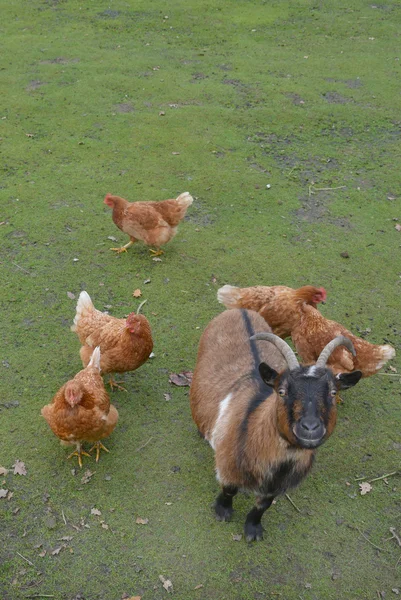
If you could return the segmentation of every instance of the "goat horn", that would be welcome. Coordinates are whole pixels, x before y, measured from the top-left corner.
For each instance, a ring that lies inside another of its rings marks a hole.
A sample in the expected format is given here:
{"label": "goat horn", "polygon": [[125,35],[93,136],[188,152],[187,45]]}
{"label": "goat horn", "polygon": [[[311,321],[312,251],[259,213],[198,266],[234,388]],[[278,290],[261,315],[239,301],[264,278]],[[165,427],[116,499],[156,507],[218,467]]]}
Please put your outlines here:
{"label": "goat horn", "polygon": [[294,352],[288,344],[282,339],[278,336],[272,333],[266,332],[258,333],[254,335],[249,339],[254,340],[265,340],[270,342],[277,347],[284,357],[288,365],[290,371],[297,369],[300,366],[298,361]]}
{"label": "goat horn", "polygon": [[325,367],[328,359],[336,347],[343,345],[355,356],[356,354],[354,347],[350,339],[342,335],[339,335],[328,343],[324,348],[320,354],[317,361],[315,366],[318,368]]}

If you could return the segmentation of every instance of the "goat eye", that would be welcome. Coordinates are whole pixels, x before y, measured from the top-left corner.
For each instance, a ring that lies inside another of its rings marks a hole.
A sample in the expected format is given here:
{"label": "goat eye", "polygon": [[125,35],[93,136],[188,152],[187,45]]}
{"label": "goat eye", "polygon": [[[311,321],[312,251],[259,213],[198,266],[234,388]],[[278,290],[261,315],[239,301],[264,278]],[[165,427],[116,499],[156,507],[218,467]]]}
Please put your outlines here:
{"label": "goat eye", "polygon": [[285,396],[285,389],[281,388],[278,390],[278,394],[282,397]]}

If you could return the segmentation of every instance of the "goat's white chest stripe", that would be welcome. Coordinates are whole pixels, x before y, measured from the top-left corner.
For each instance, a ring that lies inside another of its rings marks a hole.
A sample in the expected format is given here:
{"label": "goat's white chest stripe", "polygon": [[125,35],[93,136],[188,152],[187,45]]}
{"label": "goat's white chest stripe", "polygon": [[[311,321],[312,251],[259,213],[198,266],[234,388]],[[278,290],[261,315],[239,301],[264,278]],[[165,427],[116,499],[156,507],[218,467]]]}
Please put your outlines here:
{"label": "goat's white chest stripe", "polygon": [[215,449],[217,441],[223,438],[225,432],[226,426],[228,419],[228,409],[230,402],[232,399],[232,393],[229,393],[220,403],[218,416],[209,442],[213,449]]}

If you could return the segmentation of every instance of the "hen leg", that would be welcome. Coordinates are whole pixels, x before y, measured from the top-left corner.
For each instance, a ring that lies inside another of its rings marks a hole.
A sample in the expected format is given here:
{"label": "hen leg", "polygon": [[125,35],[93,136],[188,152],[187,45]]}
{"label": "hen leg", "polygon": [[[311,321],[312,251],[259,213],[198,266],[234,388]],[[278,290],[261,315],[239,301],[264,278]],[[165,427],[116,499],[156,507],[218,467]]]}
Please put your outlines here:
{"label": "hen leg", "polygon": [[67,457],[67,460],[73,457],[73,456],[77,456],[78,458],[78,462],[81,469],[82,467],[82,456],[84,455],[90,457],[90,454],[89,454],[83,450],[82,449],[81,444],[80,442],[76,442],[76,450]]}
{"label": "hen leg", "polygon": [[107,452],[109,453],[110,451],[103,445],[101,441],[97,441],[89,451],[90,452],[96,448],[96,462],[100,461],[99,460],[100,454],[100,450],[102,449]]}
{"label": "hen leg", "polygon": [[110,375],[109,384],[111,388],[112,391],[116,388],[120,389],[121,391],[125,391],[127,392],[126,388],[125,388],[118,384],[122,383],[124,382],[118,382],[114,379],[113,375]]}
{"label": "hen leg", "polygon": [[133,245],[135,241],[137,241],[136,239],[131,237],[129,242],[123,246],[118,248],[111,248],[109,249],[118,253],[116,254],[124,253],[122,252],[127,252],[127,248],[128,248]]}
{"label": "hen leg", "polygon": [[155,249],[157,250],[149,249],[149,250],[153,255],[154,257],[159,256],[160,256],[165,253],[159,248]]}

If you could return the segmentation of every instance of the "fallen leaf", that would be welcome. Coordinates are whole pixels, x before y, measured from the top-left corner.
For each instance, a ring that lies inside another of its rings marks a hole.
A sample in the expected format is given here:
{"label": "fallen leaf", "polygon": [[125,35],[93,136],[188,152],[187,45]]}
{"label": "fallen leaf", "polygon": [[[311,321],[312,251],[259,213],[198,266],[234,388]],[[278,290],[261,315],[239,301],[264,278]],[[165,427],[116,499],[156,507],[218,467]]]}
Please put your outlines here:
{"label": "fallen leaf", "polygon": [[66,541],[68,542],[72,540],[74,538],[71,536],[64,536],[57,541]]}
{"label": "fallen leaf", "polygon": [[61,546],[56,548],[50,553],[53,555],[58,555],[63,547],[64,546]]}
{"label": "fallen leaf", "polygon": [[135,522],[138,524],[145,525],[149,523],[149,519],[145,518],[142,518],[138,517]]}
{"label": "fallen leaf", "polygon": [[107,525],[104,521],[100,521],[101,525],[103,529],[107,530],[109,529],[109,525]]}
{"label": "fallen leaf", "polygon": [[44,549],[43,551],[39,553],[40,558],[41,557],[45,557],[47,553],[46,549],[45,551]]}
{"label": "fallen leaf", "polygon": [[232,537],[233,541],[241,541],[242,537],[242,534],[232,534]]}
{"label": "fallen leaf", "polygon": [[92,515],[101,516],[101,511],[96,508],[92,508],[91,511],[91,513]]}
{"label": "fallen leaf", "polygon": [[178,374],[174,373],[171,373],[169,377],[169,382],[175,385],[180,386],[190,386],[192,381],[193,374],[194,373],[190,371],[186,371]]}
{"label": "fallen leaf", "polygon": [[162,576],[164,575],[159,575],[159,578],[163,585],[163,588],[168,592],[172,591],[173,587],[173,586],[172,582],[168,579],[166,579]]}
{"label": "fallen leaf", "polygon": [[151,259],[155,262],[162,262],[162,259],[158,257],[154,257]]}
{"label": "fallen leaf", "polygon": [[363,482],[359,484],[360,492],[361,495],[365,495],[372,490],[372,487],[370,483],[366,482]]}
{"label": "fallen leaf", "polygon": [[159,114],[159,116],[165,116],[166,112],[165,114],[165,111],[160,111]]}
{"label": "fallen leaf", "polygon": [[172,502],[165,502],[165,505],[170,506],[172,505]]}
{"label": "fallen leaf", "polygon": [[172,152],[172,155],[180,155],[180,153],[178,152]]}
{"label": "fallen leaf", "polygon": [[9,491],[7,495],[7,500],[10,501],[14,495],[14,492]]}
{"label": "fallen leaf", "polygon": [[14,464],[15,465],[11,465],[14,467],[14,474],[16,474],[26,476],[27,473],[26,468],[24,463],[18,459],[17,459]]}
{"label": "fallen leaf", "polygon": [[397,231],[401,231],[401,224],[397,224],[396,223],[395,228]]}
{"label": "fallen leaf", "polygon": [[26,133],[25,135],[29,138],[33,138],[34,136],[34,134],[30,133]]}
{"label": "fallen leaf", "polygon": [[113,236],[108,236],[107,240],[108,239],[115,242],[118,241],[116,240],[118,239]]}
{"label": "fallen leaf", "polygon": [[170,401],[172,397],[171,394],[167,393],[164,393],[163,395],[166,401]]}
{"label": "fallen leaf", "polygon": [[194,590],[196,590],[200,589],[204,587],[203,584],[197,584],[199,585],[195,586]]}
{"label": "fallen leaf", "polygon": [[137,298],[142,296],[142,293],[140,289],[136,289],[136,291],[135,289],[132,295]]}
{"label": "fallen leaf", "polygon": [[8,493],[8,490],[6,489],[1,488],[0,491],[0,498],[6,498]]}
{"label": "fallen leaf", "polygon": [[149,278],[145,280],[144,279],[144,284],[149,284],[151,281],[151,279]]}
{"label": "fallen leaf", "polygon": [[94,474],[94,472],[92,472],[88,469],[87,469],[81,479],[81,483],[86,484],[90,481],[91,478]]}
{"label": "fallen leaf", "polygon": [[142,597],[140,596],[133,596],[135,597],[130,597],[125,600],[141,600]]}
{"label": "fallen leaf", "polygon": [[343,258],[348,259],[350,257],[349,253],[345,251],[345,252],[340,253],[340,256]]}
{"label": "fallen leaf", "polygon": [[67,294],[68,298],[73,299],[77,298],[76,297],[75,294],[74,294],[71,292],[67,291]]}
{"label": "fallen leaf", "polygon": [[[397,369],[394,367],[390,365],[389,366],[390,370],[395,373],[397,373]],[[1,473],[1,468],[0,470],[0,475]]]}
{"label": "fallen leaf", "polygon": [[2,467],[0,467],[0,476],[1,476],[5,475],[4,476],[8,474],[8,470],[6,468]]}

